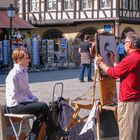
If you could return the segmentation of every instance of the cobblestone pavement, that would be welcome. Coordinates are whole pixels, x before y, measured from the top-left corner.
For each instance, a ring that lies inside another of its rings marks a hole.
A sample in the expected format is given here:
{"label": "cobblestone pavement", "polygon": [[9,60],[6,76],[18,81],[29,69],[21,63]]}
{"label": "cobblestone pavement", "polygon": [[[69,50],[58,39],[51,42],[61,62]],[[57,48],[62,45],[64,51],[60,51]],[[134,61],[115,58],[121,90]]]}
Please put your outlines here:
{"label": "cobblestone pavement", "polygon": [[[79,71],[79,69],[67,69],[63,70],[59,70],[44,72],[39,72],[29,73],[29,79],[30,87],[31,89],[38,98],[42,101],[48,102],[49,101],[52,99],[53,88],[56,82],[63,82],[64,86],[63,97],[67,98],[74,99],[80,96],[85,93],[87,95],[85,96],[90,96],[92,93],[92,87],[93,83],[91,82],[86,82],[87,78],[86,76],[85,79],[85,83],[80,83],[78,79]],[[6,74],[2,74],[4,75],[0,75],[0,100],[1,104],[5,104],[4,87]],[[61,87],[59,86],[57,86],[56,91],[56,96],[58,96],[60,95]]]}
{"label": "cobblestone pavement", "polygon": [[[35,72],[29,73],[29,78],[30,88],[39,99],[41,101],[47,102],[47,103],[52,100],[53,89],[56,82],[63,82],[64,86],[63,96],[64,98],[68,98],[71,100],[72,100],[85,94],[84,98],[85,97],[90,98],[92,94],[93,88],[92,89],[93,83],[91,82],[87,82],[87,77],[85,77],[85,83],[80,83],[78,79],[79,71],[79,69],[66,69],[62,70],[58,70],[43,72]],[[5,86],[4,82],[5,80],[6,74],[1,74],[0,77],[0,104],[5,104],[5,92],[4,94]],[[60,96],[61,92],[61,87],[59,86],[56,87],[55,97],[56,97]],[[97,81],[96,88],[95,97],[98,98],[98,83]],[[118,138],[109,138],[107,139],[103,139],[106,140],[118,140]],[[81,112],[84,113],[86,112]]]}

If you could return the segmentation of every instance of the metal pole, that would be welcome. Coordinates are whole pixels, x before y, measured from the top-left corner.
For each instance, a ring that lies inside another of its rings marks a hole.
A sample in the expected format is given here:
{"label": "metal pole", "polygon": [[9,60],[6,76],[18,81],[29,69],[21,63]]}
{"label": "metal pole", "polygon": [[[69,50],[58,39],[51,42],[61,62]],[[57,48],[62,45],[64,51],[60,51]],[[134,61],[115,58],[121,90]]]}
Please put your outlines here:
{"label": "metal pole", "polygon": [[10,63],[9,67],[11,70],[12,66],[12,18],[10,18],[10,33],[9,46],[10,46],[9,53],[9,65]]}

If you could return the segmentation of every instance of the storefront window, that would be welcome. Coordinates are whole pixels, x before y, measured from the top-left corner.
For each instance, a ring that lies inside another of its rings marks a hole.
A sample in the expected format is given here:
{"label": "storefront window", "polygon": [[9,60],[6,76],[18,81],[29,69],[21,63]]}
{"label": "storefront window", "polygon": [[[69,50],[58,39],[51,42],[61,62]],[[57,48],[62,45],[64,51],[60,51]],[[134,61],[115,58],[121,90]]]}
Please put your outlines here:
{"label": "storefront window", "polygon": [[100,0],[100,6],[101,10],[103,8],[110,8],[111,6],[111,0]]}
{"label": "storefront window", "polygon": [[36,12],[34,11],[39,11],[39,0],[30,0],[30,11]]}
{"label": "storefront window", "polygon": [[74,8],[74,0],[65,0],[65,2],[64,7],[65,5],[64,9],[67,10],[73,10]]}
{"label": "storefront window", "polygon": [[82,0],[82,9],[91,9],[92,7],[92,0]]}
{"label": "storefront window", "polygon": [[47,10],[56,10],[56,0],[47,0]]}

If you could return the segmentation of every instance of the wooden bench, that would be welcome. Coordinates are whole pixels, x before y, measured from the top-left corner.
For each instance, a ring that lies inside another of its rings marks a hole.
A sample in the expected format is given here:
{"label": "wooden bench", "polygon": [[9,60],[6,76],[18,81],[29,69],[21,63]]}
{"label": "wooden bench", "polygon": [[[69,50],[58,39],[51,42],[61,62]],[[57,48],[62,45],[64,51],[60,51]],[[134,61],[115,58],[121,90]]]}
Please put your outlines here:
{"label": "wooden bench", "polygon": [[[19,114],[5,113],[4,116],[7,117],[8,117],[9,121],[13,131],[16,138],[16,140],[20,140],[19,139],[21,133],[22,127],[23,122],[26,121],[30,127],[30,125],[28,121],[30,119],[32,119],[34,122],[35,115],[31,114]],[[20,119],[19,125],[17,129],[13,121],[11,120],[13,119],[16,118]]]}

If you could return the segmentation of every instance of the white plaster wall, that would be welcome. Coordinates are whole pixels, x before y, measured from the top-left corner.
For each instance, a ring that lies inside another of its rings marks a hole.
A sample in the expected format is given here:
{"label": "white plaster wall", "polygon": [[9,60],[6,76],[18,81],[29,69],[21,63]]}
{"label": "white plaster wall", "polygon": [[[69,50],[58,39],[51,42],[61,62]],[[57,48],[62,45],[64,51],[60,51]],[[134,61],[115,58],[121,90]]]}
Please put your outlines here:
{"label": "white plaster wall", "polygon": [[11,5],[13,3],[14,5],[14,0],[0,0],[0,7],[8,7],[10,3]]}

